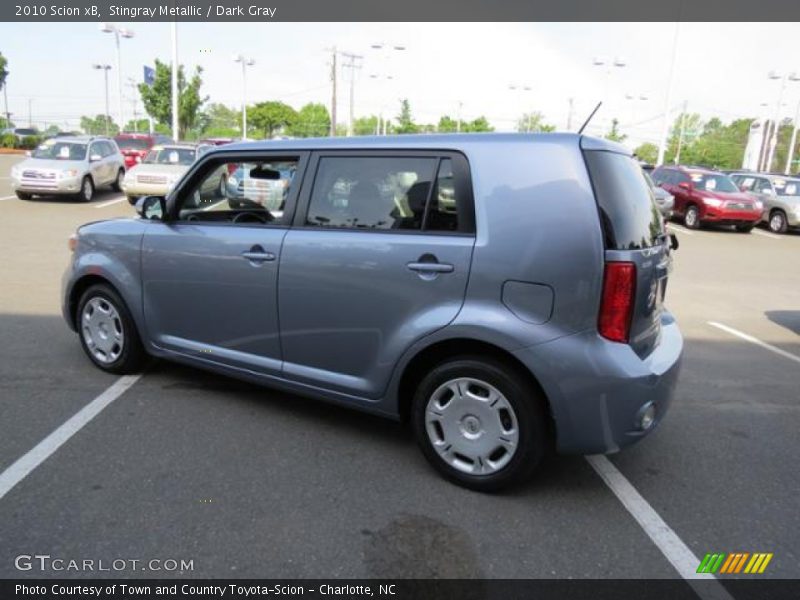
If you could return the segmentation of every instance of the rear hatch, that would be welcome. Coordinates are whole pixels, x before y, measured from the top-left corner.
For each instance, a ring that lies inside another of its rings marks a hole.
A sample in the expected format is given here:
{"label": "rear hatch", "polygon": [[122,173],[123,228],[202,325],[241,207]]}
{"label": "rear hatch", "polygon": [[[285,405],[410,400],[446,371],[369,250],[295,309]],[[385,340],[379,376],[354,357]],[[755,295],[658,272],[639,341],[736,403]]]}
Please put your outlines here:
{"label": "rear hatch", "polygon": [[625,154],[592,143],[593,149],[584,149],[584,155],[594,191],[605,242],[605,266],[603,294],[599,307],[598,330],[601,335],[618,342],[629,344],[640,358],[649,355],[659,342],[661,331],[661,318],[668,277],[671,267],[669,240],[665,233],[664,224],[652,193],[637,162]]}

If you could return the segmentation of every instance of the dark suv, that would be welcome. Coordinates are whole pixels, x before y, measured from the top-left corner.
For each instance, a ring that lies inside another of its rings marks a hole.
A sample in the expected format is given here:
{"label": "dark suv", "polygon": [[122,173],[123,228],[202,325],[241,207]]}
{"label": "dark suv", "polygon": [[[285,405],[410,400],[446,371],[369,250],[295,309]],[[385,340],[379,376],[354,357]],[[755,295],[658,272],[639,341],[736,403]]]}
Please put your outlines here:
{"label": "dark suv", "polygon": [[724,225],[734,225],[739,232],[750,232],[759,221],[763,211],[763,204],[740,190],[729,176],[723,173],[699,168],[660,166],[653,172],[652,177],[655,182],[674,196],[674,215],[682,217],[685,226],[690,229],[697,229],[708,223]]}

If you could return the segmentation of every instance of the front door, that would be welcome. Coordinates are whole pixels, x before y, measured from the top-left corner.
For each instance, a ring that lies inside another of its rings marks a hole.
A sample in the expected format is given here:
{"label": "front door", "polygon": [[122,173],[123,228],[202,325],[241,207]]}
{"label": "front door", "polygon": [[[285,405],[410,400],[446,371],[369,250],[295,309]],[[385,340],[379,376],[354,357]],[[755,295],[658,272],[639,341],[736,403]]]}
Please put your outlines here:
{"label": "front door", "polygon": [[281,256],[279,283],[279,309],[285,378],[362,397],[380,398],[400,356],[416,340],[447,325],[457,316],[464,298],[474,242],[474,220],[468,170],[464,156],[434,153],[341,152],[314,156],[309,172],[315,173],[313,187],[305,185],[294,227],[286,235]]}
{"label": "front door", "polygon": [[[294,204],[288,192],[296,193],[291,180],[295,176],[300,156],[273,158],[267,155],[245,157],[206,160],[188,176],[183,187],[174,194],[167,222],[151,224],[146,230],[142,248],[142,270],[145,318],[149,339],[159,347],[197,359],[277,376],[282,368],[277,313],[277,276],[282,244],[290,214],[285,208]],[[282,176],[291,178],[282,185],[288,194],[283,206],[271,208],[259,205],[241,209],[239,199],[234,182],[219,183],[220,173],[229,173],[228,165],[249,177],[274,183]],[[200,189],[208,188],[208,177],[214,178],[217,196],[199,207],[193,199]]]}

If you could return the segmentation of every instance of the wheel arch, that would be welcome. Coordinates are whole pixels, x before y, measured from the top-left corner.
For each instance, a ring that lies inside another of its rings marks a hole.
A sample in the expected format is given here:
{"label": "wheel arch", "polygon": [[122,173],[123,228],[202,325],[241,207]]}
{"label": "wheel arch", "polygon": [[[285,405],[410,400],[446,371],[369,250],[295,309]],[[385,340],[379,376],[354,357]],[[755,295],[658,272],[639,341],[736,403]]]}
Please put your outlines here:
{"label": "wheel arch", "polygon": [[438,341],[421,349],[406,363],[400,376],[397,388],[397,404],[400,420],[405,423],[409,422],[413,397],[415,388],[430,369],[446,360],[460,356],[490,357],[512,369],[534,387],[539,393],[544,402],[547,415],[547,428],[551,443],[555,441],[555,425],[550,400],[535,374],[510,352],[492,343],[472,338],[458,337]]}

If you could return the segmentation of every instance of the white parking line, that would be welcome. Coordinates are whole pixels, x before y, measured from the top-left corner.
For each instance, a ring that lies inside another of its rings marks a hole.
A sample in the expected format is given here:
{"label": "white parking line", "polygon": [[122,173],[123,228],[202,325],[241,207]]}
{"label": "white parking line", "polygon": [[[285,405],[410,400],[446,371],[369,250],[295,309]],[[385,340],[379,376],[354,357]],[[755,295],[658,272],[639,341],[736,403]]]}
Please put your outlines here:
{"label": "white parking line", "polygon": [[773,239],[777,239],[779,240],[783,239],[782,236],[767,232],[756,229],[752,229],[751,233]]}
{"label": "white parking line", "polygon": [[768,343],[762,341],[752,336],[720,323],[712,321],[708,321],[708,324],[751,343],[757,345],[783,357],[798,363],[800,363],[800,357]]}
{"label": "white parking line", "polygon": [[50,434],[25,455],[20,458],[0,474],[0,500],[21,481],[96,416],[140,379],[141,375],[129,375],[121,377],[112,385]]}
{"label": "white parking line", "polygon": [[696,572],[700,561],[624,476],[605,456],[599,455],[586,456],[589,465],[593,468],[677,571],[692,586],[692,580],[705,580],[702,585],[693,586],[696,593],[705,600],[734,600],[712,574]]}
{"label": "white parking line", "polygon": [[694,232],[672,223],[668,223],[667,226],[670,228],[685,234],[690,235],[694,235]]}
{"label": "white parking line", "polygon": [[15,199],[18,197],[15,195],[9,195],[11,196],[1,197],[0,200],[1,201]]}
{"label": "white parking line", "polygon": [[127,198],[123,196],[111,200],[105,201],[101,203],[94,205],[95,208],[102,208],[121,202]]}

